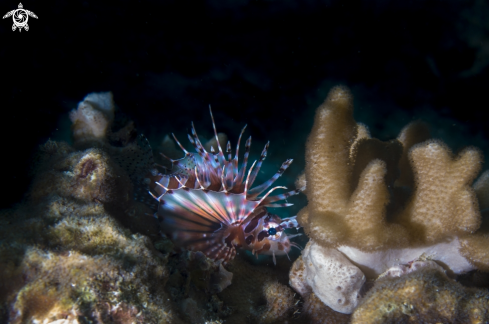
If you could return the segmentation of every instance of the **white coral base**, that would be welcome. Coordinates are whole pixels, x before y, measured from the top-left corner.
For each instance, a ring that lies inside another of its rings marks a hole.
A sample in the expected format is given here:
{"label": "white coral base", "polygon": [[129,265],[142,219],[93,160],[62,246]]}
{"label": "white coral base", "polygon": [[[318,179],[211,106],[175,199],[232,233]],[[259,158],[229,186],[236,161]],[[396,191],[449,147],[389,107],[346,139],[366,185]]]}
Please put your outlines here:
{"label": "white coral base", "polygon": [[[302,257],[295,262],[289,275],[290,285],[300,294],[305,297],[312,292],[326,305],[338,312],[348,314],[352,313],[361,300],[360,291],[367,278],[375,279],[384,272],[391,270],[387,275],[399,276],[417,269],[419,265],[424,266],[428,264],[434,266],[440,266],[449,274],[458,274],[476,269],[459,253],[460,243],[457,237],[448,241],[430,246],[414,248],[398,249],[392,249],[370,253],[363,252],[356,248],[346,246],[342,246],[337,249],[322,247],[311,239],[302,253]],[[418,263],[411,263],[418,260],[431,260],[436,261],[435,265],[431,261]]]}
{"label": "white coral base", "polygon": [[446,270],[448,274],[458,274],[467,272],[476,269],[459,253],[460,243],[457,237],[449,241],[425,247],[398,249],[392,249],[370,253],[360,251],[359,249],[347,246],[341,246],[337,249],[344,254],[352,263],[359,267],[368,279],[374,279],[392,267],[401,264],[405,264],[420,259],[425,259],[434,260]]}

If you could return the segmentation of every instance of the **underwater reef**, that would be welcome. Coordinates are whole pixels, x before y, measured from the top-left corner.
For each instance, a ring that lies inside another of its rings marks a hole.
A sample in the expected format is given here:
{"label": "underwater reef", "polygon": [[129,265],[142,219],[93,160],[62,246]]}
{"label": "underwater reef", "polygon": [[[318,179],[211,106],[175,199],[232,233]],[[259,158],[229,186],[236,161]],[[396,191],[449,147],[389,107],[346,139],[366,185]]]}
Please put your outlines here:
{"label": "underwater reef", "polygon": [[[335,87],[318,109],[305,150],[306,170],[297,180],[297,188],[305,188],[308,204],[300,212],[297,219],[309,240],[298,259],[290,261],[285,256],[277,257],[275,266],[270,255],[257,261],[251,253],[240,250],[226,264],[212,259],[204,251],[179,249],[153,215],[159,207],[148,192],[149,178],[172,166],[152,152],[160,152],[171,159],[181,158],[174,141],[162,133],[160,144],[152,149],[145,137],[138,134],[132,121],[117,114],[111,93],[91,93],[70,114],[73,144],[49,140],[38,149],[32,165],[33,181],[22,203],[13,208],[0,211],[0,304],[0,323],[196,323],[290,323],[487,323],[489,319],[489,265],[487,211],[489,207],[489,172],[478,175],[482,166],[482,154],[475,148],[469,147],[454,155],[444,143],[430,138],[428,126],[418,121],[407,125],[397,139],[386,142],[371,138],[367,126],[354,122],[351,92],[343,87]],[[202,143],[205,150],[228,141],[226,135],[219,133],[216,138]]]}
{"label": "underwater reef", "polygon": [[[23,202],[13,208],[0,211],[0,308],[0,323],[221,323],[225,321],[235,323],[278,323],[291,316],[297,308],[298,297],[287,284],[290,261],[280,259],[274,268],[251,261],[249,256],[239,254],[234,261],[226,266],[215,262],[198,251],[174,251],[174,243],[160,234],[157,220],[153,217],[155,204],[147,190],[146,175],[155,171],[155,162],[148,141],[136,131],[132,121],[117,116],[111,93],[94,93],[87,96],[70,114],[73,145],[49,140],[38,148],[32,168],[34,178]],[[160,148],[167,156],[176,156],[175,144],[163,135]],[[219,134],[219,140],[225,140],[225,134]]]}

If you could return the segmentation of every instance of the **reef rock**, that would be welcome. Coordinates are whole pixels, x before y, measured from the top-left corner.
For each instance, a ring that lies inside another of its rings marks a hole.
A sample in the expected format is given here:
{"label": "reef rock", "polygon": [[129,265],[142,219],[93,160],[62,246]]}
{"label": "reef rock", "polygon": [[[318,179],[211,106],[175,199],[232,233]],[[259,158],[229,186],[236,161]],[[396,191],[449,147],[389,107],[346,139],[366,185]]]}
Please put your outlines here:
{"label": "reef rock", "polygon": [[418,323],[487,323],[489,319],[489,293],[487,289],[467,288],[446,276],[442,268],[432,261],[416,263],[408,267],[388,269],[390,273],[377,280],[374,286],[366,295],[352,316],[351,324]]}

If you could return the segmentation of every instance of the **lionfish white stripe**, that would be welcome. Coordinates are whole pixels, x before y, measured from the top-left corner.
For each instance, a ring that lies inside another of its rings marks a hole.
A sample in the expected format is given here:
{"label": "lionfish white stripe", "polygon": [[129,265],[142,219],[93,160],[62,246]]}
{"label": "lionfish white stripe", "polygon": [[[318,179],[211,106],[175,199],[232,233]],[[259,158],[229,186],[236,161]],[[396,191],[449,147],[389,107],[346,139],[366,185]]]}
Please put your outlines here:
{"label": "lionfish white stripe", "polygon": [[178,140],[174,134],[173,132],[172,135],[174,139],[179,146],[183,151],[186,154],[184,155],[188,155],[190,154],[183,146]]}
{"label": "lionfish white stripe", "polygon": [[179,177],[176,176],[174,177],[181,186],[182,187],[180,187],[177,189],[185,188],[185,184],[183,184],[179,178]]}
{"label": "lionfish white stripe", "polygon": [[155,184],[161,187],[167,191],[169,191],[169,189],[160,183],[159,182],[155,182]]}
{"label": "lionfish white stripe", "polygon": [[287,187],[283,186],[278,186],[276,187],[275,187],[268,191],[259,201],[260,204],[271,192],[272,192],[277,189],[287,189]]}
{"label": "lionfish white stripe", "polygon": [[223,166],[222,169],[221,178],[222,190],[225,194],[227,191],[227,189],[226,188],[224,179],[225,175],[225,167],[227,166]]}
{"label": "lionfish white stripe", "polygon": [[219,151],[218,155],[220,164],[221,163],[223,163],[224,159],[224,157],[219,140],[217,130],[215,124],[214,118],[212,112],[211,107],[209,104],[209,109],[211,117],[212,123],[216,141],[216,145],[217,145]]}
{"label": "lionfish white stripe", "polygon": [[148,191],[151,196],[155,199],[159,201],[159,198],[154,195],[151,191]]}
{"label": "lionfish white stripe", "polygon": [[203,187],[199,179],[197,165],[194,170],[195,172],[195,177],[197,182],[201,189],[205,189],[205,187]]}
{"label": "lionfish white stripe", "polygon": [[247,195],[248,188],[248,184],[250,176],[251,173],[257,161],[255,160],[251,167],[250,168],[248,172],[247,178],[246,178],[244,190],[245,196]]}

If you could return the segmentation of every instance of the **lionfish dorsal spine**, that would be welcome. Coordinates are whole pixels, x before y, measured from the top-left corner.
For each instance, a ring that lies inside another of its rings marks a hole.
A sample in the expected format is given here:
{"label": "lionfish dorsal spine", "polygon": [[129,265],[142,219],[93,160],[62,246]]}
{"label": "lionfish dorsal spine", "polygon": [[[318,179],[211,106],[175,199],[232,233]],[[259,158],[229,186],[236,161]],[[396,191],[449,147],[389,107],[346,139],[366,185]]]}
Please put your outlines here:
{"label": "lionfish dorsal spine", "polygon": [[[245,143],[245,152],[243,157],[243,161],[236,177],[235,183],[239,184],[240,189],[241,189],[246,170],[248,162],[249,155],[251,143],[251,136],[250,136]],[[244,132],[244,127],[243,130]]]}
{"label": "lionfish dorsal spine", "polygon": [[251,177],[249,186],[251,187],[253,184],[261,168],[261,166],[263,162],[266,158],[267,157],[267,153],[269,146],[270,142],[268,141],[263,149],[257,164],[255,168]]}
{"label": "lionfish dorsal spine", "polygon": [[286,207],[294,205],[292,204],[287,203],[277,204],[272,204],[273,202],[287,199],[291,196],[296,195],[305,190],[305,187],[301,187],[303,188],[298,188],[294,190],[281,194],[269,197],[266,198],[263,205],[267,207]]}
{"label": "lionfish dorsal spine", "polygon": [[251,173],[257,161],[255,160],[249,170],[248,173],[245,183],[244,190],[245,197],[246,196],[248,195],[248,190],[249,186],[248,185]]}
{"label": "lionfish dorsal spine", "polygon": [[273,188],[268,191],[264,196],[260,198],[259,203],[261,204],[271,193],[277,189],[287,189],[287,187],[283,186],[277,186]]}
{"label": "lionfish dorsal spine", "polygon": [[209,104],[209,109],[211,117],[214,133],[217,147],[218,147],[217,159],[218,158],[220,164],[224,164],[225,159],[222,151],[218,136],[217,130],[215,124],[214,118],[212,112],[211,107]]}
{"label": "lionfish dorsal spine", "polygon": [[203,160],[209,161],[210,159],[208,152],[205,149],[199,138],[195,129],[194,123],[192,121],[191,126],[192,124],[191,129],[192,136],[189,134],[188,136],[190,140],[191,144],[192,143],[196,150]]}
{"label": "lionfish dorsal spine", "polygon": [[247,126],[246,124],[242,129],[237,142],[235,156],[233,160],[234,170],[234,174],[236,175],[235,180],[234,178],[235,183],[239,180],[238,178],[239,176],[238,171],[239,155],[239,151],[241,139],[245,130]]}
{"label": "lionfish dorsal spine", "polygon": [[228,141],[226,147],[226,151],[228,155],[228,161],[230,162],[232,159],[231,142],[228,139]]}
{"label": "lionfish dorsal spine", "polygon": [[200,187],[200,189],[205,189],[208,187],[204,187],[202,184],[202,183],[199,178],[200,178],[200,174],[199,176],[197,165],[194,170],[195,174],[195,177],[196,181]]}
{"label": "lionfish dorsal spine", "polygon": [[174,139],[178,145],[182,150],[185,154],[185,155],[189,155],[190,154],[183,146],[178,140],[174,134],[173,132],[172,135]]}
{"label": "lionfish dorsal spine", "polygon": [[293,159],[289,159],[284,162],[276,173],[267,181],[260,185],[249,190],[248,193],[251,197],[256,197],[273,184],[283,173],[290,165],[293,161]]}
{"label": "lionfish dorsal spine", "polygon": [[227,191],[231,191],[233,188],[235,183],[234,182],[234,168],[232,163],[227,163],[223,170],[224,175],[223,180],[223,186],[225,183],[226,189]]}

